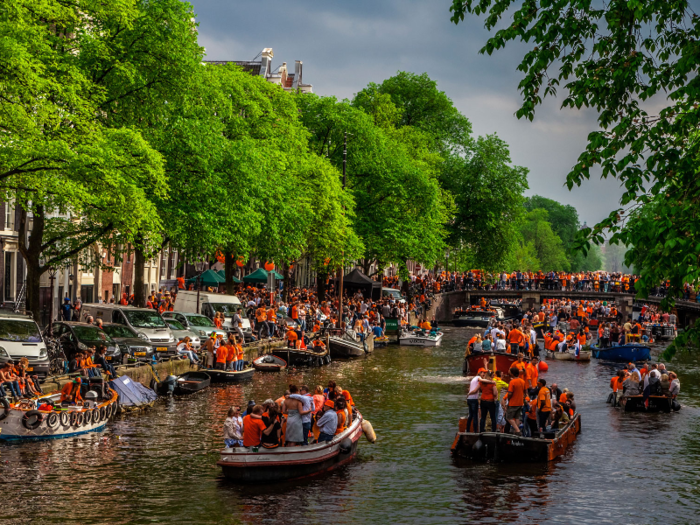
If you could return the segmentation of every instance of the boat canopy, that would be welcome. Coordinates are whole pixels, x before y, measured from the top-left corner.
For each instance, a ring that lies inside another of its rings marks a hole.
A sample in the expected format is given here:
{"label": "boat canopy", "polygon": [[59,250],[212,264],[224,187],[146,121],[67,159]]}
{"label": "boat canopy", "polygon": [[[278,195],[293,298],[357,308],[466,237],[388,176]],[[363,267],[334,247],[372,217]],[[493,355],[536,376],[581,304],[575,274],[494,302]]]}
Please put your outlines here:
{"label": "boat canopy", "polygon": [[124,375],[109,382],[109,386],[116,391],[119,395],[118,401],[120,405],[128,407],[136,407],[148,405],[157,399],[156,392],[135,381],[127,375]]}

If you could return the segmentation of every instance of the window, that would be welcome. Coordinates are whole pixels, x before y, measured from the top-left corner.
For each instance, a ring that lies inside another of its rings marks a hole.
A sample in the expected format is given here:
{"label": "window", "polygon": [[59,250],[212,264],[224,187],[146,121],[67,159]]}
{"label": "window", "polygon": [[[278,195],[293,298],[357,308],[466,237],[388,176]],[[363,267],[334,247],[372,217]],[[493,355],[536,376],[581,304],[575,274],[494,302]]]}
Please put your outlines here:
{"label": "window", "polygon": [[13,252],[5,252],[5,258],[4,281],[4,288],[5,300],[10,301],[14,300],[12,287],[13,273]]}
{"label": "window", "polygon": [[106,325],[103,329],[110,337],[115,338],[131,338],[136,337],[134,333],[127,327],[122,325]]}
{"label": "window", "polygon": [[161,255],[161,265],[160,272],[161,278],[165,278],[167,274],[168,251],[164,249]]}
{"label": "window", "polygon": [[38,327],[35,322],[22,320],[0,320],[0,341],[4,341],[30,343],[37,343],[42,341],[42,340]]}
{"label": "window", "polygon": [[123,311],[131,325],[137,328],[144,328],[148,329],[159,328],[168,328],[164,321],[157,312],[150,310],[127,310]]}
{"label": "window", "polygon": [[173,250],[171,256],[170,273],[169,277],[170,279],[174,279],[178,276],[176,275],[177,267],[177,251]]}
{"label": "window", "polygon": [[15,222],[15,207],[13,203],[8,201],[5,207],[5,230],[14,230]]}

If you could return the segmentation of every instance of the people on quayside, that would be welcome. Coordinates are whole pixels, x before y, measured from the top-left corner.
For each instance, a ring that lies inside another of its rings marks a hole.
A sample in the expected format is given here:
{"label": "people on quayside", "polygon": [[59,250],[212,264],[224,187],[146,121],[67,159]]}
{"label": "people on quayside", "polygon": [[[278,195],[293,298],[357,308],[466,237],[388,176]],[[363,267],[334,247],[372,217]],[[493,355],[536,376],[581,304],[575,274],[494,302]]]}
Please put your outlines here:
{"label": "people on quayside", "polygon": [[342,433],[352,424],[354,403],[350,392],[330,381],[326,389],[318,385],[312,395],[307,385],[298,386],[291,384],[283,396],[275,401],[268,399],[261,405],[250,402],[244,416],[240,416],[240,407],[231,407],[224,422],[223,435],[224,443],[227,448],[240,447],[258,447],[269,448],[304,446],[315,443],[331,441],[335,435]]}

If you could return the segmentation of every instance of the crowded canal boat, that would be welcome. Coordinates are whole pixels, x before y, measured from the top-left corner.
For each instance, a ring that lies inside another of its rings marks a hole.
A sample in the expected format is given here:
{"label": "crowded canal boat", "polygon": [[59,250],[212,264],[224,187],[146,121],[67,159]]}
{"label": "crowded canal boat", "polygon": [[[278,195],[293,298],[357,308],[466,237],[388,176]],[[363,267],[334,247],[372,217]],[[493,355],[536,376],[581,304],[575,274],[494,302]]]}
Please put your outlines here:
{"label": "crowded canal boat", "polygon": [[331,381],[326,388],[317,386],[312,396],[307,386],[290,385],[284,395],[275,401],[269,399],[261,405],[251,402],[242,417],[240,407],[231,407],[224,425],[224,448],[220,453],[218,464],[227,478],[240,483],[261,483],[297,479],[333,470],[351,461],[356,455],[360,437],[364,434],[371,443],[377,439],[370,423],[364,419],[354,403],[351,394]]}

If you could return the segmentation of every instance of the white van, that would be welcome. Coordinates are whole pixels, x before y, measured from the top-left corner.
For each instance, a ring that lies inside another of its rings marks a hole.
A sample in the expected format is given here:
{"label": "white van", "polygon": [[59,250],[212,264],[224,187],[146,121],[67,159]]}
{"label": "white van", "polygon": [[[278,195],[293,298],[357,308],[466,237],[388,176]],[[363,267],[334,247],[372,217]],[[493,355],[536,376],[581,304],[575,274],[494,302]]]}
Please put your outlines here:
{"label": "white van", "polygon": [[85,322],[88,316],[101,319],[105,322],[121,324],[128,326],[134,330],[139,338],[154,344],[167,346],[176,344],[174,336],[157,310],[115,304],[92,304],[83,304],[81,311],[81,321]]}
{"label": "white van", "polygon": [[[199,313],[213,319],[215,312],[222,312],[225,317],[224,328],[231,328],[233,316],[239,308],[242,321],[241,329],[245,332],[251,332],[250,322],[246,316],[246,308],[235,295],[199,292]],[[174,305],[174,312],[197,313],[197,291],[192,291],[180,290],[177,294]]]}
{"label": "white van", "polygon": [[383,287],[382,290],[382,299],[392,299],[397,302],[402,303],[406,303],[406,301],[401,294],[399,290],[393,288],[389,288]]}
{"label": "white van", "polygon": [[17,365],[21,358],[26,357],[28,361],[28,373],[44,377],[49,374],[50,363],[46,346],[37,324],[30,315],[17,314],[0,310],[0,365],[12,359]]}

